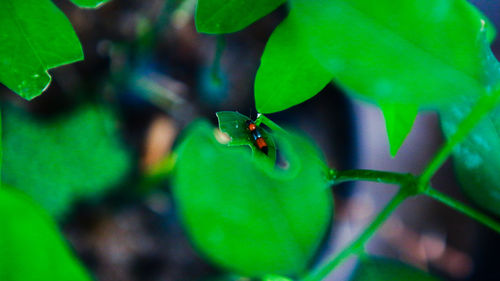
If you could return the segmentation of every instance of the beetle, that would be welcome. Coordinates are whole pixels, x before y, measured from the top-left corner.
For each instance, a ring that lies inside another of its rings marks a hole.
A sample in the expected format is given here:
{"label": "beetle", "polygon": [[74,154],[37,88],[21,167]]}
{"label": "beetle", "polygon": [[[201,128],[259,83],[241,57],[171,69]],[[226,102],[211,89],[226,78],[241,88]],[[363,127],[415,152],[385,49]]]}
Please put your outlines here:
{"label": "beetle", "polygon": [[255,123],[250,120],[247,120],[246,123],[247,128],[250,132],[254,142],[258,149],[264,153],[264,154],[268,155],[268,147],[267,143],[262,136],[260,129]]}

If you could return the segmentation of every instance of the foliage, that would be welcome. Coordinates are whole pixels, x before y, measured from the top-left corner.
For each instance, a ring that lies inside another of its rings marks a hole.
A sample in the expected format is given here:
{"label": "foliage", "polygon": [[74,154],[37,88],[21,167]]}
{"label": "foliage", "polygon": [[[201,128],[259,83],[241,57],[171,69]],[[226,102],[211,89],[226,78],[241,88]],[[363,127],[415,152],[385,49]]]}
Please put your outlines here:
{"label": "foliage", "polygon": [[315,147],[298,135],[278,136],[278,142],[287,158],[287,168],[275,168],[273,163],[263,159],[265,154],[253,154],[245,147],[228,147],[218,142],[214,136],[215,131],[212,126],[200,121],[192,125],[187,131],[181,145],[177,149],[177,160],[174,177],[174,195],[189,235],[200,250],[215,263],[246,276],[261,276],[267,274],[281,274],[294,275],[302,272],[310,261],[326,232],[332,213],[332,199],[325,173],[324,164]]}
{"label": "foliage", "polygon": [[117,138],[116,118],[107,108],[92,106],[88,106],[78,110],[69,116],[40,123],[27,113],[7,106],[3,113],[4,117],[3,124],[4,130],[9,133],[3,135],[3,145],[4,149],[2,177],[3,182],[26,192],[40,204],[50,213],[59,217],[65,214],[76,199],[99,195],[116,184],[130,168],[131,157]]}
{"label": "foliage", "polygon": [[[486,18],[474,7],[465,1],[445,0],[401,1],[396,4],[392,1],[318,1],[292,0],[290,15],[274,32],[267,44],[255,82],[255,97],[257,109],[263,113],[280,111],[307,100],[318,92],[332,79],[351,93],[378,104],[385,112],[392,155],[396,153],[411,128],[418,108],[437,108],[452,104],[457,96],[476,96],[484,93],[485,80],[484,65],[487,61],[487,51],[482,38],[493,38],[495,32]],[[218,23],[231,24],[230,18],[243,17],[247,12],[243,10],[233,9],[229,12],[220,12]],[[206,17],[197,17],[197,28],[206,24],[216,25],[214,18],[208,21]],[[256,3],[256,7],[264,8],[263,3]],[[392,121],[388,116],[399,116]],[[198,13],[204,10],[199,5]],[[225,33],[221,30],[214,33]],[[246,1],[232,1],[242,3]],[[215,3],[212,8],[218,7]]]}
{"label": "foliage", "polygon": [[[0,3],[0,82],[24,98],[29,100],[39,95],[49,86],[51,78],[47,70],[66,64],[78,61],[83,59],[83,51],[76,34],[67,18],[50,0],[5,0]],[[86,7],[94,7],[106,1],[90,0],[74,0],[73,3]]]}
{"label": "foliage", "polygon": [[[255,80],[255,102],[259,113],[272,113],[284,110],[311,98],[332,81],[354,97],[379,105],[385,117],[391,156],[395,155],[409,133],[419,110],[436,110],[440,113],[447,141],[420,175],[375,171],[338,171],[329,169],[317,148],[299,134],[286,131],[262,114],[255,122],[270,149],[267,155],[258,150],[247,127],[249,118],[236,112],[218,112],[220,132],[204,121],[195,122],[186,132],[176,150],[176,160],[173,175],[174,197],[189,235],[198,249],[214,263],[236,273],[265,280],[287,280],[291,276],[301,276],[306,281],[320,281],[354,253],[362,258],[352,280],[438,280],[425,273],[395,261],[365,256],[364,246],[400,203],[412,196],[423,194],[440,201],[500,232],[500,224],[486,215],[435,190],[428,183],[453,150],[457,174],[465,191],[480,206],[500,216],[498,174],[500,162],[498,127],[500,66],[488,47],[496,33],[489,21],[473,6],[464,0],[375,1],[361,0],[288,0],[289,15],[274,31],[266,45]],[[0,234],[0,280],[89,280],[88,276],[75,261],[60,238],[53,223],[42,210],[15,189],[24,191],[53,215],[61,217],[76,199],[100,194],[114,185],[130,167],[130,157],[118,140],[113,113],[101,108],[87,107],[66,119],[37,123],[33,118],[11,108],[5,109],[3,144],[4,150],[2,175],[5,183],[16,188],[0,188],[0,211],[6,227]],[[50,84],[49,69],[83,59],[83,51],[73,28],[62,12],[49,0],[4,0],[0,6],[0,82],[26,99],[31,99],[41,94]],[[368,180],[400,185],[399,192],[350,245],[315,269],[309,268],[333,217],[333,199],[328,186],[351,180]],[[239,31],[282,5],[286,0],[199,0],[196,10],[196,26],[199,32],[219,34]],[[98,7],[108,0],[70,0],[76,5],[86,8]],[[221,131],[229,135],[230,141],[224,145]],[[34,265],[29,271],[23,270],[26,264]]]}
{"label": "foliage", "polygon": [[[255,81],[255,98],[257,110],[261,113],[278,112],[301,103],[315,95],[332,80],[352,96],[375,103],[382,110],[386,123],[391,156],[395,156],[410,131],[419,110],[429,109],[436,110],[443,115],[444,128],[448,141],[419,176],[371,171],[329,171],[333,184],[349,180],[370,180],[400,185],[400,191],[356,240],[328,262],[306,276],[304,280],[320,280],[352,254],[359,254],[363,246],[397,206],[409,196],[424,194],[442,202],[472,217],[496,230],[500,230],[500,224],[483,214],[429,187],[429,180],[444,162],[456,145],[467,138],[454,152],[458,174],[468,194],[483,206],[499,214],[498,203],[498,186],[495,173],[499,156],[494,151],[499,142],[494,111],[469,135],[470,131],[497,102],[500,92],[497,86],[500,80],[498,61],[492,56],[489,46],[496,32],[487,18],[465,0],[379,1],[356,0],[352,1],[306,0],[289,0],[289,15],[274,31],[267,43]],[[262,16],[270,3],[257,2],[250,12],[241,9],[247,1],[231,1],[232,9],[219,9],[217,15],[212,11],[223,7],[215,0],[209,8],[208,1],[199,1],[195,24],[200,32],[225,33],[236,31]],[[399,274],[409,280],[435,280],[430,277],[423,277],[422,273],[383,260],[370,258],[362,263],[354,280],[389,280],[386,274]],[[230,126],[237,141],[252,145],[244,130],[238,131],[239,125],[224,125],[228,121],[219,117],[220,127],[224,132]],[[283,130],[262,114],[257,121],[263,122],[276,132]],[[244,19],[248,14],[255,15],[252,11],[260,12],[245,24],[234,23],[235,19]],[[205,26],[225,28],[207,30]],[[228,172],[218,177],[231,178]],[[205,12],[211,16],[200,16]]]}
{"label": "foliage", "polygon": [[90,278],[69,250],[67,244],[63,240],[55,224],[46,212],[25,195],[9,187],[4,186],[0,188],[0,220],[2,227],[0,234],[0,280],[19,281],[32,281],[43,280],[64,281],[68,280],[81,281],[90,281]]}

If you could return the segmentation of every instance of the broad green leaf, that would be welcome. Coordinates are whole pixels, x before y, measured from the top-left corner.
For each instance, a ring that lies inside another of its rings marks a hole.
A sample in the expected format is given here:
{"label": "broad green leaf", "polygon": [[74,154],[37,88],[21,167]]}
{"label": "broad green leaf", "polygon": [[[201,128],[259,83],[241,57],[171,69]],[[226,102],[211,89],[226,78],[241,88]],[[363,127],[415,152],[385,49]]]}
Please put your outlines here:
{"label": "broad green leaf", "polygon": [[286,168],[275,167],[272,163],[263,160],[260,154],[253,154],[245,147],[231,147],[218,143],[214,137],[215,131],[211,125],[200,121],[190,126],[176,152],[178,156],[173,179],[174,197],[186,229],[195,246],[214,263],[231,271],[250,277],[261,277],[268,274],[295,275],[304,271],[317,249],[328,228],[333,210],[332,195],[328,187],[325,165],[316,148],[303,138],[295,134],[290,134],[276,138],[285,158]]}
{"label": "broad green leaf", "polygon": [[[252,121],[248,117],[237,112],[231,111],[222,111],[216,113],[219,121],[219,129],[223,132],[228,134],[231,139],[228,145],[235,146],[247,145],[251,148],[254,153],[260,153],[260,150],[256,146],[247,127],[247,121]],[[259,127],[261,133],[263,138],[266,142],[268,146],[268,155],[272,163],[274,163],[276,159],[276,148],[275,143],[271,135],[263,128]]]}
{"label": "broad green leaf", "polygon": [[3,111],[3,144],[4,148],[2,178],[5,183],[24,191],[37,201],[50,213],[59,217],[69,210],[72,203],[79,198],[85,198],[101,194],[106,190],[118,184],[130,167],[132,159],[118,139],[116,127],[116,119],[110,111],[101,107],[88,106],[56,120],[38,121],[25,112],[17,111],[10,107],[6,107]]}
{"label": "broad green leaf", "polygon": [[51,80],[48,70],[56,67],[83,59],[83,54],[80,43],[70,23],[63,13],[49,0],[1,0],[0,5],[0,82],[21,96],[29,100],[41,94],[48,86]]}
{"label": "broad green leaf", "polygon": [[395,260],[375,257],[363,257],[357,267],[350,281],[439,281],[439,279],[430,275],[425,272]]}
{"label": "broad green leaf", "polygon": [[64,281],[70,280],[75,281],[90,281],[91,279],[72,254],[53,221],[46,212],[25,195],[4,185],[0,190],[0,222],[2,226],[0,230],[0,280],[11,281],[36,281],[41,280]]}
{"label": "broad green leaf", "polygon": [[71,0],[73,3],[83,8],[96,8],[104,4],[110,0]]}
{"label": "broad green leaf", "polygon": [[390,103],[414,105],[422,107],[436,107],[453,103],[458,96],[477,96],[484,93],[485,77],[484,65],[486,54],[482,41],[486,34],[486,23],[479,12],[470,4],[463,0],[407,0],[399,1],[385,0],[379,1],[357,0],[319,0],[315,1],[303,0],[292,0],[292,10],[290,16],[295,17],[300,26],[301,36],[307,39],[310,51],[333,75],[335,80],[343,86],[378,104]]}
{"label": "broad green leaf", "polygon": [[241,30],[262,17],[270,13],[286,1],[287,0],[255,0],[251,1],[245,0],[198,0],[195,18],[196,27],[199,32],[214,34],[227,33],[235,32]]}
{"label": "broad green leaf", "polygon": [[261,64],[256,75],[255,86],[255,99],[257,110],[262,113],[270,113],[280,111],[301,103],[316,95],[322,89],[331,81],[333,75],[320,64],[310,53],[307,43],[303,38],[299,37],[298,28],[293,18],[287,17],[275,30],[268,41],[261,59]]}
{"label": "broad green leaf", "polygon": [[390,146],[390,153],[392,157],[395,157],[399,149],[410,132],[412,128],[414,122],[418,113],[418,107],[413,105],[384,104],[379,106],[383,113],[385,121],[388,138]]}

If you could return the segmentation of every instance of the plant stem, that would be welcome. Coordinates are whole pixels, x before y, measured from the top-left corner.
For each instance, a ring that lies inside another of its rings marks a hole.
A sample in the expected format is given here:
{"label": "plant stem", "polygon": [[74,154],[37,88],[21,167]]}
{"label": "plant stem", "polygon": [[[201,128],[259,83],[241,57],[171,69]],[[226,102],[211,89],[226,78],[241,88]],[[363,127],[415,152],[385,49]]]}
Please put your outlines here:
{"label": "plant stem", "polygon": [[462,141],[483,117],[497,105],[500,94],[500,88],[498,88],[490,94],[484,94],[466,117],[460,124],[457,131],[455,132],[441,148],[426,167],[420,177],[420,186],[427,186],[432,177],[443,164],[451,153],[453,148]]}
{"label": "plant stem", "polygon": [[376,232],[391,214],[404,200],[410,196],[402,187],[399,192],[394,196],[384,208],[356,240],[353,241],[333,258],[314,271],[308,274],[302,281],[319,281],[324,279],[331,272],[353,254],[356,254],[363,250],[364,246]]}
{"label": "plant stem", "polygon": [[257,126],[263,123],[272,130],[275,131],[279,132],[287,136],[288,132],[282,128],[277,124],[268,118],[264,115],[259,113],[257,118],[255,121],[255,122]]}
{"label": "plant stem", "polygon": [[444,194],[430,187],[424,191],[424,194],[466,215],[487,226],[499,233],[500,233],[500,223],[492,218],[477,210]]}
{"label": "plant stem", "polygon": [[412,174],[405,174],[393,172],[372,170],[344,170],[343,171],[331,170],[330,172],[332,184],[335,185],[345,182],[352,181],[366,181],[377,182],[381,183],[402,185],[415,179]]}

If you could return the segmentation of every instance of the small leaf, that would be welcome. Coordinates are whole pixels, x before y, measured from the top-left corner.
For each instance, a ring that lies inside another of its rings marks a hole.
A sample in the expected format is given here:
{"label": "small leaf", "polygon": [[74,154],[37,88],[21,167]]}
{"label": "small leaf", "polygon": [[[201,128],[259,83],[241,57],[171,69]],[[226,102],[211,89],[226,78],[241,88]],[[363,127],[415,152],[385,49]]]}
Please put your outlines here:
{"label": "small leaf", "polygon": [[458,96],[477,96],[484,93],[486,52],[482,42],[486,32],[486,23],[475,7],[463,0],[444,0],[398,1],[340,0],[336,1],[324,0],[311,1],[307,0],[293,0],[291,13],[300,23],[301,36],[307,39],[310,51],[323,66],[329,70],[340,85],[365,97],[379,104],[390,103],[414,105],[428,108],[448,105],[454,102]]}
{"label": "small leaf", "polygon": [[271,113],[283,110],[295,105],[302,103],[315,95],[331,81],[333,75],[327,70],[311,55],[305,40],[298,35],[295,18],[288,16],[275,30],[268,41],[261,59],[261,64],[256,75],[255,86],[255,99],[257,110],[262,113]]}
{"label": "small leaf", "polygon": [[77,281],[90,281],[91,279],[69,250],[67,243],[63,240],[55,224],[42,208],[33,203],[27,196],[13,189],[3,186],[0,190],[0,223],[2,227],[0,233],[0,280],[17,281],[36,281],[41,280],[64,281],[70,280]]}
{"label": "small leaf", "polygon": [[117,137],[116,118],[110,111],[104,108],[88,106],[60,119],[45,121],[36,120],[25,112],[17,111],[10,107],[5,107],[3,111],[3,161],[2,178],[5,183],[24,191],[44,207],[53,215],[61,217],[70,209],[72,203],[77,199],[95,196],[116,185],[129,170],[131,163],[131,157]]}
{"label": "small leaf", "polygon": [[425,272],[395,260],[375,257],[363,257],[357,267],[350,281],[439,281],[439,279],[430,275]]}
{"label": "small leaf", "polygon": [[173,179],[174,197],[188,233],[196,247],[213,262],[220,266],[244,276],[259,277],[270,274],[287,275],[295,275],[304,271],[318,248],[327,230],[333,211],[332,195],[328,187],[325,165],[316,148],[303,138],[294,134],[278,137],[278,142],[287,162],[287,168],[277,168],[267,161],[262,161],[262,157],[253,157],[249,150],[241,147],[228,147],[217,142],[214,136],[214,128],[205,122],[198,122],[191,125],[176,151],[178,156]]}
{"label": "small leaf", "polygon": [[83,54],[80,43],[70,23],[63,13],[49,0],[5,0],[0,2],[0,82],[21,96],[29,100],[41,94],[48,86],[51,80],[48,70],[56,67],[83,59]]}
{"label": "small leaf", "polygon": [[[228,145],[233,146],[249,145],[254,153],[260,151],[256,146],[254,142],[251,137],[249,130],[247,128],[247,122],[252,120],[246,116],[234,111],[222,111],[216,113],[219,121],[219,129],[223,132],[228,134],[231,139]],[[259,126],[259,130],[261,133],[263,138],[266,142],[268,146],[268,155],[272,163],[274,163],[276,159],[276,146],[272,136],[263,128]]]}
{"label": "small leaf", "polygon": [[71,0],[73,3],[83,8],[96,8],[108,2],[110,0]]}
{"label": "small leaf", "polygon": [[413,105],[384,104],[385,105],[379,105],[383,113],[386,124],[386,128],[389,142],[390,146],[390,153],[392,157],[395,157],[398,151],[411,130],[414,122],[418,113],[418,107]]}
{"label": "small leaf", "polygon": [[199,0],[196,9],[195,21],[198,32],[214,34],[229,33],[239,31],[264,16],[270,13],[286,1],[287,0],[255,0],[251,1],[243,0]]}

